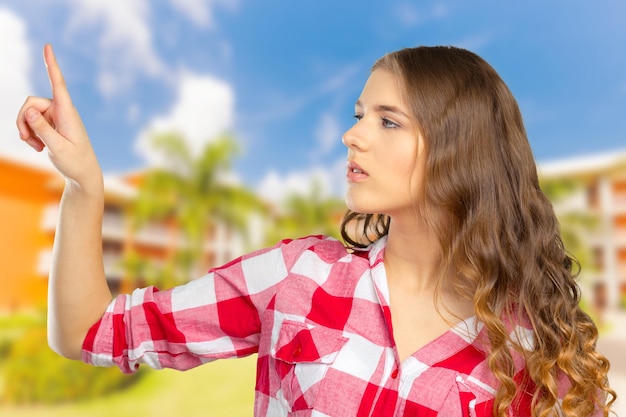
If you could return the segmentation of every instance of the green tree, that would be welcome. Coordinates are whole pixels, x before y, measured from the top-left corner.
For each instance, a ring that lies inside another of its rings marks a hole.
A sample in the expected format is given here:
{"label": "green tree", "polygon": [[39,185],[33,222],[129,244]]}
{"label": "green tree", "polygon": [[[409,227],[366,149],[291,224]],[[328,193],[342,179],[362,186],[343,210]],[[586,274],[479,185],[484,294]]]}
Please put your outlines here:
{"label": "green tree", "polygon": [[319,181],[314,180],[310,192],[304,195],[293,193],[286,198],[271,224],[266,236],[266,244],[272,244],[284,238],[295,238],[308,235],[321,234],[340,238],[339,229],[341,218],[346,209],[344,201],[334,197],[325,196]]}
{"label": "green tree", "polygon": [[253,212],[263,212],[266,208],[253,193],[244,187],[228,180],[232,161],[238,151],[237,143],[231,136],[226,135],[209,142],[197,156],[193,154],[182,135],[175,133],[156,135],[153,140],[154,149],[167,156],[167,168],[154,169],[148,172],[140,186],[138,196],[130,211],[133,229],[138,232],[142,227],[156,223],[173,225],[175,230],[180,230],[178,244],[165,264],[158,265],[131,252],[125,260],[126,271],[136,279],[140,277],[148,283],[167,287],[188,279],[195,268],[207,269],[206,261],[203,257],[205,245],[216,224],[221,224],[232,230],[245,234],[249,215]]}
{"label": "green tree", "polygon": [[[586,242],[588,236],[598,225],[598,218],[587,210],[559,210],[555,210],[559,222],[561,237],[565,247],[579,262],[583,270],[588,271],[593,270],[594,266],[592,259],[591,248]],[[561,203],[582,190],[583,184],[579,181],[561,178],[542,178],[541,183],[542,190],[555,207],[558,207]]]}
{"label": "green tree", "polygon": [[581,307],[596,320],[597,324],[602,324],[602,312],[596,308],[593,285],[588,278],[590,273],[597,272],[597,267],[593,259],[592,247],[587,243],[589,235],[593,233],[599,227],[599,219],[594,213],[588,210],[580,209],[559,210],[558,206],[569,198],[582,191],[584,184],[580,180],[560,178],[541,178],[541,188],[548,198],[557,208],[555,212],[559,222],[561,238],[567,251],[574,256],[579,263],[581,271],[580,282],[583,288],[582,295]]}

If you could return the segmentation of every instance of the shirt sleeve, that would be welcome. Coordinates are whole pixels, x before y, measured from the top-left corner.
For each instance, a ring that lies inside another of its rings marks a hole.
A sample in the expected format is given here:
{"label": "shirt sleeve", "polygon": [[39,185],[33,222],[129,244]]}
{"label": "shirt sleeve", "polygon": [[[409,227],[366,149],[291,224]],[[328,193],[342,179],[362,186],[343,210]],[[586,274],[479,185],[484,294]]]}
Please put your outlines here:
{"label": "shirt sleeve", "polygon": [[210,271],[207,275],[183,285],[164,291],[151,287],[138,289],[127,295],[120,295],[111,302],[101,319],[89,330],[83,343],[82,358],[84,362],[98,366],[117,366],[125,373],[135,372],[142,363],[156,369],[169,368],[185,370],[215,359],[245,356],[257,352],[260,338],[262,313],[273,298],[280,284],[288,275],[288,261],[301,246],[282,242],[274,247],[252,253]]}

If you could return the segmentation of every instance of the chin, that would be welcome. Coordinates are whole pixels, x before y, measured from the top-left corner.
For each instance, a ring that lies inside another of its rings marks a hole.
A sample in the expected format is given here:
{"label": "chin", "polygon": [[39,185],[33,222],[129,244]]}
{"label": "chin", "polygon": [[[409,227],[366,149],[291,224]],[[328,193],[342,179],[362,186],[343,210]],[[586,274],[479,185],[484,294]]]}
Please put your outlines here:
{"label": "chin", "polygon": [[348,209],[353,212],[361,214],[372,214],[377,213],[377,211],[372,209],[372,207],[368,207],[367,205],[361,204],[355,204],[354,201],[350,201],[346,200],[346,204]]}
{"label": "chin", "polygon": [[345,195],[345,202],[348,209],[354,212],[364,214],[369,214],[380,213],[382,208],[381,205],[380,196],[369,193],[357,192],[361,190],[348,189]]}
{"label": "chin", "polygon": [[361,213],[360,206],[356,202],[354,198],[348,193],[347,195],[346,193],[345,201],[346,205],[349,210],[354,212]]}

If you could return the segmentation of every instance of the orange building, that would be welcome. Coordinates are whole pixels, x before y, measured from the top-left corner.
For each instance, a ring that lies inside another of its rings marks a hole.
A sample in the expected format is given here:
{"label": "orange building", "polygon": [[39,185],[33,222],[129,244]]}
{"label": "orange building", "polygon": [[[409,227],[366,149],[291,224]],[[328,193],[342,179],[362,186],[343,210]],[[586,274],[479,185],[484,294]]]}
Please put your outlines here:
{"label": "orange building", "polygon": [[53,186],[53,182],[61,180],[49,170],[2,157],[0,157],[0,266],[0,310],[11,310],[36,307],[45,305],[47,285],[44,264],[49,263],[49,257],[53,239],[53,235],[43,232],[42,224],[46,207],[60,199],[60,191]]}
{"label": "orange building", "polygon": [[[0,155],[0,273],[0,312],[42,307],[46,304],[47,278],[49,274],[54,233],[64,180],[51,168],[22,162]],[[539,165],[541,177],[578,182],[580,188],[564,201],[554,203],[557,214],[572,212],[589,214],[598,219],[598,227],[585,231],[584,240],[593,254],[593,269],[583,271],[584,281],[588,284],[595,303],[609,308],[626,307],[626,152],[614,152],[609,154],[562,160]],[[134,233],[128,225],[128,210],[137,193],[138,174],[119,177],[105,176],[105,209],[103,221],[103,249],[106,277],[113,292],[130,288],[120,261],[131,251],[156,261],[165,261],[179,245],[185,244],[176,229],[166,224],[152,224]],[[219,265],[242,253],[244,248],[243,239],[225,228],[215,225],[209,240],[205,245],[204,266]],[[196,271],[193,277],[201,275],[204,271]],[[257,236],[254,240],[258,244],[261,238]]]}
{"label": "orange building", "polygon": [[581,186],[567,198],[555,204],[556,214],[577,213],[589,215],[595,220],[595,225],[583,231],[582,238],[591,250],[592,260],[591,271],[583,271],[585,279],[589,284],[595,306],[601,309],[626,308],[626,151],[561,160],[540,165],[540,175],[545,178],[571,181]]}
{"label": "orange building", "polygon": [[[0,277],[0,312],[7,312],[44,307],[46,303],[47,283],[52,257],[52,248],[60,201],[64,183],[63,178],[49,167],[23,162],[0,155],[0,265],[2,265]],[[185,244],[176,228],[166,224],[151,224],[135,232],[130,228],[128,211],[137,193],[137,178],[140,174],[121,177],[105,176],[105,204],[103,222],[103,253],[106,279],[112,292],[128,291],[133,284],[127,280],[121,262],[125,255],[132,252],[143,258],[162,263],[171,256],[178,246]],[[203,267],[224,263],[243,252],[243,240],[220,225],[214,225],[210,238],[205,245]],[[194,277],[200,276],[204,271],[196,271]]]}

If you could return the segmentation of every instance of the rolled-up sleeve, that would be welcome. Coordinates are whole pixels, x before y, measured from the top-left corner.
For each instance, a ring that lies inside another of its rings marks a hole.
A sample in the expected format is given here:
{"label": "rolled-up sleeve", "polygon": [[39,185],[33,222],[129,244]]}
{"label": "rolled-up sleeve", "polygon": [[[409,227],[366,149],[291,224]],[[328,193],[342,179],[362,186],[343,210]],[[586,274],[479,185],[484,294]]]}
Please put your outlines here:
{"label": "rolled-up sleeve", "polygon": [[83,343],[82,358],[84,362],[98,366],[117,366],[125,373],[135,372],[141,363],[156,369],[169,368],[185,370],[215,359],[245,356],[257,352],[261,330],[261,315],[288,274],[284,251],[296,249],[286,241],[273,247],[252,253],[213,270],[203,277],[172,289],[161,291],[154,287],[137,289],[130,294],[119,296],[112,301],[102,318],[90,328]]}

